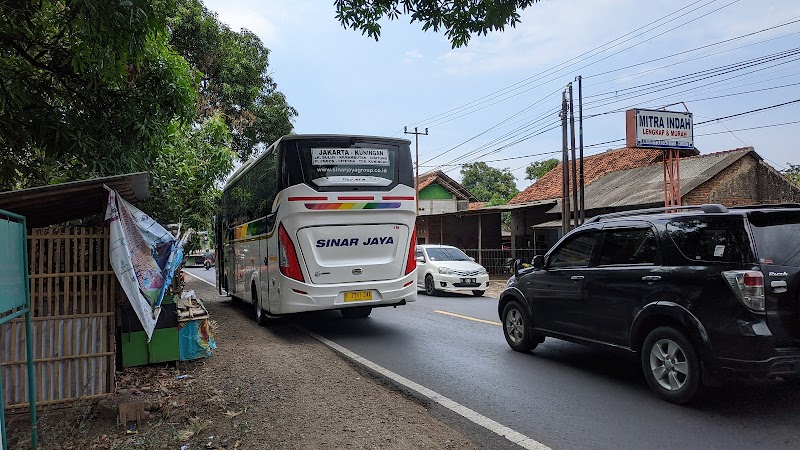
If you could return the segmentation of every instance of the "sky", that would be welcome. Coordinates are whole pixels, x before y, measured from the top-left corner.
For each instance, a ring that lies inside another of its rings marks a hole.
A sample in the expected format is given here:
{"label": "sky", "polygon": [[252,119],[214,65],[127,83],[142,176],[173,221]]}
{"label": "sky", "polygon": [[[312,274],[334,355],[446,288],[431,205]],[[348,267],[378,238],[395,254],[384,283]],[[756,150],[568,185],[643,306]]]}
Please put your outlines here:
{"label": "sky", "polygon": [[414,135],[403,133],[404,127],[429,131],[419,137],[420,173],[438,168],[460,181],[459,165],[483,160],[493,167],[512,170],[521,191],[532,182],[525,180],[525,167],[533,161],[561,157],[562,138],[559,115],[562,91],[572,81],[576,116],[578,95],[575,77],[582,76],[585,156],[624,146],[626,109],[637,108],[692,112],[694,120],[695,145],[702,155],[751,145],[770,164],[780,171],[800,161],[800,0],[544,0],[524,10],[518,26],[472,38],[466,47],[452,49],[443,32],[424,31],[406,15],[395,21],[383,20],[379,42],[338,24],[333,0],[205,0],[205,5],[233,30],[247,29],[257,34],[270,51],[269,71],[277,86],[298,113],[294,126],[296,133],[356,134],[410,138],[414,153]]}

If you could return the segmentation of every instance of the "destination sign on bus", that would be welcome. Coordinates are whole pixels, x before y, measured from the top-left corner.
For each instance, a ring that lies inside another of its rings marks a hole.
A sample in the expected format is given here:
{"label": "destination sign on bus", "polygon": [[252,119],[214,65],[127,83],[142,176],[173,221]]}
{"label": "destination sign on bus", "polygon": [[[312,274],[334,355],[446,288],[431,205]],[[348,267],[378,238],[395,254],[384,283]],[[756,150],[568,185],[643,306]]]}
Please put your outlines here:
{"label": "destination sign on bus", "polygon": [[312,148],[312,164],[316,166],[329,165],[369,165],[386,166],[390,165],[389,154],[387,149],[362,148]]}

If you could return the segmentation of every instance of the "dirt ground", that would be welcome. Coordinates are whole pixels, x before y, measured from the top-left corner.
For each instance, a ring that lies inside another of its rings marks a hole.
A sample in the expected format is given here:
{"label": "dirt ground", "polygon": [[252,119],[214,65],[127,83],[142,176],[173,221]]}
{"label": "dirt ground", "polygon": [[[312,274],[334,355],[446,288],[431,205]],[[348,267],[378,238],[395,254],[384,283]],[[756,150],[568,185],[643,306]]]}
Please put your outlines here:
{"label": "dirt ground", "polygon": [[[259,328],[250,316],[250,304],[235,305],[228,298],[219,296],[214,288],[187,276],[187,289],[193,289],[205,303],[214,322],[217,348],[211,358],[187,363],[131,368],[118,372],[116,393],[95,406],[40,412],[40,449],[313,449],[336,448],[379,449],[464,449],[480,447],[464,434],[435,417],[424,404],[358,370],[327,347],[285,323]],[[136,434],[127,434],[124,426],[116,423],[117,404],[144,401],[147,412]],[[29,449],[28,416],[24,413],[7,417],[11,448]],[[493,283],[486,295],[495,296],[504,283]]]}

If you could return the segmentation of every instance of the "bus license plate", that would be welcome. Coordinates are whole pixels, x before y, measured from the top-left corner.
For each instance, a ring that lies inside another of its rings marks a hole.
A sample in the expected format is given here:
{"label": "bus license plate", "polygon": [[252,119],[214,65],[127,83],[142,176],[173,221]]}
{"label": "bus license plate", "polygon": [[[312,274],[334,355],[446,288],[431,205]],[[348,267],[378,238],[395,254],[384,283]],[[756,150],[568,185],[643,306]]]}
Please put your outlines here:
{"label": "bus license plate", "polygon": [[367,301],[372,300],[372,291],[353,291],[349,292],[344,292],[344,302],[350,302]]}
{"label": "bus license plate", "polygon": [[462,283],[469,284],[474,284],[476,283],[476,279],[474,278],[463,278],[462,281]]}

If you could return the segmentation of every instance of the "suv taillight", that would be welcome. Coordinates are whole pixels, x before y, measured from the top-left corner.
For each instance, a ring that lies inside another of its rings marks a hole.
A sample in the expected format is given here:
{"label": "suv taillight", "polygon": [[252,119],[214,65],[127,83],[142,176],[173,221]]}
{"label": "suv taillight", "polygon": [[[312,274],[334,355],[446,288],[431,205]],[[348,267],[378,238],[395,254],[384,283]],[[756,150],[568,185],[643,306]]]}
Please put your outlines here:
{"label": "suv taillight", "polygon": [[408,256],[405,269],[405,275],[410,274],[416,267],[415,249],[416,247],[416,227],[414,227],[411,238],[408,251]]}
{"label": "suv taillight", "polygon": [[721,273],[741,303],[748,308],[755,311],[765,311],[764,281],[762,272],[758,271],[754,271],[735,270],[733,271],[725,271]]}
{"label": "suv taillight", "polygon": [[300,266],[294,246],[288,234],[282,224],[280,224],[278,233],[279,233],[278,251],[279,255],[279,267],[282,274],[290,278],[303,282],[304,278]]}

